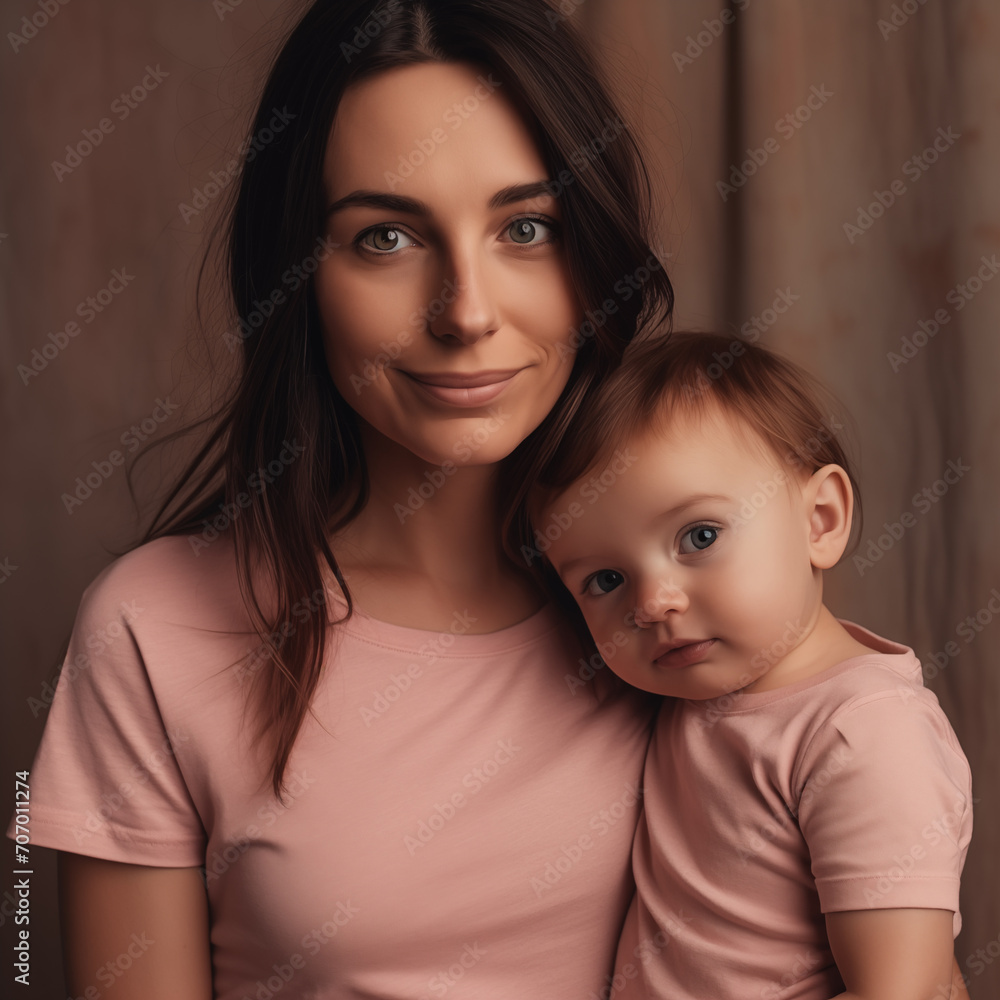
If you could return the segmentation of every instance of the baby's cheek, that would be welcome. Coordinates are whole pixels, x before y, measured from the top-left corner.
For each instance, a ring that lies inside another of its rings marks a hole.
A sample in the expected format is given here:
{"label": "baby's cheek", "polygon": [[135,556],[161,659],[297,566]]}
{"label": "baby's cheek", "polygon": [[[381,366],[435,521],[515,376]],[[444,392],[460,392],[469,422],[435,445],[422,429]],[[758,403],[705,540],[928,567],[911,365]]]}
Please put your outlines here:
{"label": "baby's cheek", "polygon": [[592,607],[583,607],[578,600],[577,604],[580,609],[590,633],[596,642],[600,643],[605,637],[606,626],[602,620],[602,616],[596,613]]}

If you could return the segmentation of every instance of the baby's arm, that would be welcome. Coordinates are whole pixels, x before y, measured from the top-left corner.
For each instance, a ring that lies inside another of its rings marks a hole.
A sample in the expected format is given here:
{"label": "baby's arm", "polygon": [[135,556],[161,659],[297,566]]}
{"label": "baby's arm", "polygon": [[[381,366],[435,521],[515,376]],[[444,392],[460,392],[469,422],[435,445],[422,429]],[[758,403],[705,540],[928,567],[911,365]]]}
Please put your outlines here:
{"label": "baby's arm", "polygon": [[846,992],[837,996],[839,1000],[956,1000],[966,994],[962,985],[960,992],[954,992],[952,983],[962,983],[953,956],[953,914],[950,910],[909,908],[841,911],[826,913],[826,924],[831,950],[846,987]]}
{"label": "baby's arm", "polygon": [[830,947],[846,988],[841,998],[896,1000],[961,1000],[968,996],[953,957],[959,879],[972,831],[972,788],[968,765],[943,712],[926,696],[903,688],[898,695],[868,697],[840,713],[811,750],[799,813],[800,825],[807,842],[826,923]]}

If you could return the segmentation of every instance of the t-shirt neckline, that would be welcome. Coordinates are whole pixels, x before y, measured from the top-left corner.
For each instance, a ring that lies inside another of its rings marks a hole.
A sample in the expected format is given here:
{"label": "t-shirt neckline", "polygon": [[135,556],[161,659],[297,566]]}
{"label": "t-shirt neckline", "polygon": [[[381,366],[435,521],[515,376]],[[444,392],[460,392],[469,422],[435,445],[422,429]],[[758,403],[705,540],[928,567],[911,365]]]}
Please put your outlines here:
{"label": "t-shirt neckline", "polygon": [[[424,629],[385,621],[375,617],[355,604],[350,618],[334,627],[361,638],[405,651],[421,651],[432,645],[436,656],[465,656],[482,652],[498,652],[510,649],[535,641],[559,625],[559,614],[550,601],[524,619],[500,629],[485,633],[468,631],[471,615],[467,609],[456,610],[451,630]],[[340,594],[327,590],[327,597],[331,606],[329,619],[333,622],[347,611],[346,600]]]}
{"label": "t-shirt neckline", "polygon": [[838,617],[838,621],[852,637],[869,647],[869,652],[847,658],[814,675],[780,687],[758,692],[737,691],[708,700],[693,700],[686,702],[697,710],[732,715],[756,710],[770,704],[796,695],[827,682],[852,669],[872,657],[904,667],[915,668],[916,675],[920,675],[920,665],[912,649],[900,643],[883,637],[856,623]]}

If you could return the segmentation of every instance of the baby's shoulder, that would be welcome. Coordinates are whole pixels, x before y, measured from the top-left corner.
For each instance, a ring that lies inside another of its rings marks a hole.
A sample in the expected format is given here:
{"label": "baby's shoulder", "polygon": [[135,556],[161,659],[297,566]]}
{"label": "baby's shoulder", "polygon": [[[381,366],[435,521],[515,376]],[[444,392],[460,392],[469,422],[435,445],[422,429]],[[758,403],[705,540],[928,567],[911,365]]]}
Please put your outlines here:
{"label": "baby's shoulder", "polygon": [[924,687],[920,662],[910,650],[906,654],[887,655],[874,650],[868,655],[860,656],[842,665],[822,692],[818,692],[826,700],[831,716],[839,716],[871,705],[874,711],[880,705],[887,710],[898,704],[907,705],[915,701],[925,704],[938,704],[935,695]]}

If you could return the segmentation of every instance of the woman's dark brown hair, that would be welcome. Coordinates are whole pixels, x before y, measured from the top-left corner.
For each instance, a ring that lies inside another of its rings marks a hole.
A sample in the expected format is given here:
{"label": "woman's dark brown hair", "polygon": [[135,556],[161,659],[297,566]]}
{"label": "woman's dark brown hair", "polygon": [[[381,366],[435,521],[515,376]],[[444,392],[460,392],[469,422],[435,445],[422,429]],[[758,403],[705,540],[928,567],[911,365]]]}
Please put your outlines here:
{"label": "woman's dark brown hair", "polygon": [[[252,671],[251,703],[270,752],[270,782],[278,795],[289,756],[321,673],[328,617],[322,587],[320,555],[336,577],[352,614],[352,601],[327,539],[357,515],[368,501],[368,477],[355,414],[335,388],[327,370],[311,279],[290,290],[285,274],[313,257],[324,227],[323,159],[334,117],[346,87],[383,70],[423,62],[472,63],[497,76],[534,136],[562,206],[569,271],[587,321],[573,335],[574,367],[566,389],[548,417],[508,459],[501,477],[509,523],[520,509],[524,485],[548,456],[585,393],[613,367],[636,332],[668,322],[674,300],[670,283],[650,244],[653,197],[638,146],[606,92],[592,57],[568,19],[540,0],[321,0],[311,5],[283,44],[260,95],[250,137],[267,139],[247,146],[227,209],[225,236],[229,290],[239,325],[240,370],[229,394],[215,413],[192,426],[210,424],[210,435],[170,490],[138,545],[169,534],[197,538],[218,530],[232,534],[241,592],[264,653]],[[258,570],[272,583],[276,605],[266,614],[254,584]],[[282,470],[261,488],[247,491],[250,478],[273,463]],[[306,619],[277,636],[292,614]],[[272,129],[275,111],[282,113],[282,129]]]}

